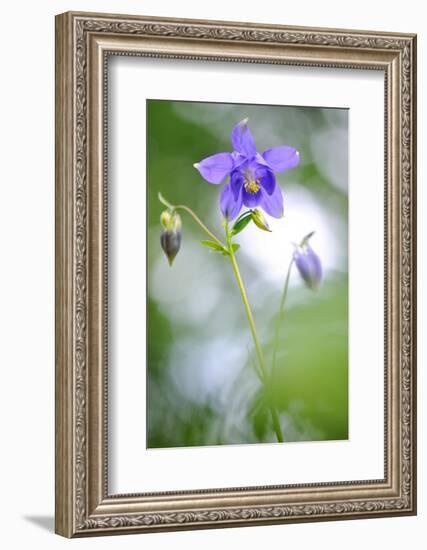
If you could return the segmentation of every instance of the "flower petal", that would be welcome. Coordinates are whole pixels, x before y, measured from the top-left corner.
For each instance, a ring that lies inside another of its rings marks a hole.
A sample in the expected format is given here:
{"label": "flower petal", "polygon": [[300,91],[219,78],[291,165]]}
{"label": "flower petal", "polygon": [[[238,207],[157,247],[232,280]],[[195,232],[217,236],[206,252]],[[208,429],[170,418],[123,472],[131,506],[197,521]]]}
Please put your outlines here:
{"label": "flower petal", "polygon": [[234,165],[234,161],[231,153],[219,153],[208,157],[193,165],[200,173],[205,180],[213,184],[219,184],[229,175],[232,170]]}
{"label": "flower petal", "polygon": [[[231,153],[233,158],[234,164],[233,169],[237,169],[237,168],[241,167],[242,164],[247,161],[246,157],[235,151],[234,151]],[[264,159],[263,162],[265,162]]]}
{"label": "flower petal", "polygon": [[298,165],[300,161],[300,157],[299,152],[294,148],[286,145],[284,146],[274,147],[263,152],[262,156],[269,166],[274,172],[282,172],[286,170],[292,169]]}
{"label": "flower petal", "polygon": [[270,168],[268,164],[264,158],[261,154],[257,152],[254,158],[254,160],[257,164]]}
{"label": "flower petal", "polygon": [[276,187],[276,178],[271,170],[262,168],[256,171],[256,177],[259,178],[260,183],[264,190],[271,196]]}
{"label": "flower petal", "polygon": [[242,188],[244,184],[244,177],[242,173],[238,170],[231,172],[230,181],[230,183],[232,191],[234,192],[235,198],[237,198],[242,189]]}
{"label": "flower petal", "polygon": [[261,187],[256,193],[252,193],[248,192],[243,188],[242,189],[242,194],[243,204],[249,208],[253,208],[261,204],[263,191]]}
{"label": "flower petal", "polygon": [[262,197],[260,203],[261,207],[271,216],[277,218],[282,218],[284,209],[283,200],[283,195],[280,186],[276,185],[274,190],[272,194],[270,195],[261,187]]}
{"label": "flower petal", "polygon": [[231,189],[231,185],[229,182],[223,189],[220,196],[220,206],[223,216],[229,220],[233,220],[239,213],[241,209],[242,205],[242,196],[241,189],[236,198],[234,191]]}
{"label": "flower petal", "polygon": [[256,153],[256,148],[254,140],[247,124],[248,120],[249,119],[245,119],[240,122],[234,126],[231,135],[231,140],[234,150],[239,153],[247,157],[253,157]]}

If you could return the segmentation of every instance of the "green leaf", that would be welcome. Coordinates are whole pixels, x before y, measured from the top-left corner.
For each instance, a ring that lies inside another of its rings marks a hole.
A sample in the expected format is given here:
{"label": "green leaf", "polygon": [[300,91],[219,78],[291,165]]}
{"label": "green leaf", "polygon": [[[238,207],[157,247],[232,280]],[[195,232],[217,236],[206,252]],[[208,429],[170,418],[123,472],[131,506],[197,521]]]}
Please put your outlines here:
{"label": "green leaf", "polygon": [[251,214],[252,210],[250,209],[251,210],[247,210],[243,212],[238,216],[235,222],[236,223],[242,219],[244,217]]}
{"label": "green leaf", "polygon": [[[207,247],[214,251],[222,253],[224,256],[228,256],[229,254],[228,250],[223,246],[213,241],[207,240],[203,240],[201,241],[200,241],[202,245]],[[234,243],[233,242],[232,247],[233,252],[235,252],[240,248],[240,244]]]}
{"label": "green leaf", "polygon": [[249,213],[237,220],[233,227],[231,232],[232,236],[233,236],[241,232],[250,222],[252,218],[250,211]]}
{"label": "green leaf", "polygon": [[[235,252],[240,248],[240,244],[235,243],[231,245],[232,247],[233,252]],[[229,252],[228,251],[224,249],[223,254],[225,256],[229,256]]]}
{"label": "green leaf", "polygon": [[224,247],[213,241],[207,240],[204,240],[200,241],[202,245],[207,247],[215,251],[228,254],[228,253]]}

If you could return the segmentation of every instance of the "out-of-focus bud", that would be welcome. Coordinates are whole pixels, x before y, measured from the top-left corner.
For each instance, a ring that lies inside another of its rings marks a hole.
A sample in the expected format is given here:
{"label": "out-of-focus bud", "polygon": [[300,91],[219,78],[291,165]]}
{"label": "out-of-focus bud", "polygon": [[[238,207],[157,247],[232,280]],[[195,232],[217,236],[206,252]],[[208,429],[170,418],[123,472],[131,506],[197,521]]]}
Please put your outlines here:
{"label": "out-of-focus bud", "polygon": [[259,209],[253,209],[251,212],[251,216],[253,221],[257,227],[265,231],[271,232],[271,230],[269,226],[265,217]]}
{"label": "out-of-focus bud", "polygon": [[317,290],[321,285],[323,277],[323,271],[321,261],[318,255],[314,252],[309,243],[309,240],[313,234],[313,232],[304,238],[299,245],[295,247],[293,256],[295,264],[302,278],[310,290]]}
{"label": "out-of-focus bud", "polygon": [[166,255],[170,266],[171,266],[180,248],[182,237],[182,224],[180,216],[175,212],[171,213],[166,210],[162,212],[160,219],[162,225],[164,229],[160,236],[160,240],[162,248]]}
{"label": "out-of-focus bud", "polygon": [[160,219],[160,221],[162,225],[165,229],[169,228],[171,221],[171,215],[169,211],[168,210],[164,210],[161,214]]}

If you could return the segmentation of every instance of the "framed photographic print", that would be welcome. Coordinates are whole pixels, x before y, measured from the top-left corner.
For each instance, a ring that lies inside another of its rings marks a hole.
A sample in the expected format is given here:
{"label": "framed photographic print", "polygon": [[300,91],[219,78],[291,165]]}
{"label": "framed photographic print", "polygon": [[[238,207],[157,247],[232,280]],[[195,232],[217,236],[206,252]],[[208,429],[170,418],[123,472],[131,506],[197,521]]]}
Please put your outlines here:
{"label": "framed photographic print", "polygon": [[69,12],[56,17],[56,532],[67,537],[416,514],[416,293],[416,132],[416,37],[410,34],[321,29]]}

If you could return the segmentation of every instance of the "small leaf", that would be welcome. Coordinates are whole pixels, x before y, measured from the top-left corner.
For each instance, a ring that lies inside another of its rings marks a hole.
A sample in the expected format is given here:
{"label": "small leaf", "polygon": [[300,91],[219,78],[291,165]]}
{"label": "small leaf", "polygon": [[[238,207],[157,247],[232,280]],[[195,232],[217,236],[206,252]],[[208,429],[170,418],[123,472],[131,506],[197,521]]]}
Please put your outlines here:
{"label": "small leaf", "polygon": [[248,214],[244,216],[237,220],[233,227],[231,232],[232,236],[233,236],[241,232],[250,222],[252,218],[250,211]]}
{"label": "small leaf", "polygon": [[242,219],[243,217],[247,217],[246,216],[251,214],[251,210],[247,210],[243,212],[242,211],[242,215],[241,213],[237,218],[235,222],[236,223]]}
{"label": "small leaf", "polygon": [[200,241],[202,245],[207,247],[215,251],[221,252],[222,253],[226,252],[228,255],[228,253],[224,247],[213,241],[207,240],[203,240],[201,241]]}
{"label": "small leaf", "polygon": [[[232,247],[233,252],[235,252],[240,248],[240,244],[235,243],[231,245]],[[230,255],[228,251],[225,248],[222,253],[223,253],[224,256],[228,256]]]}

